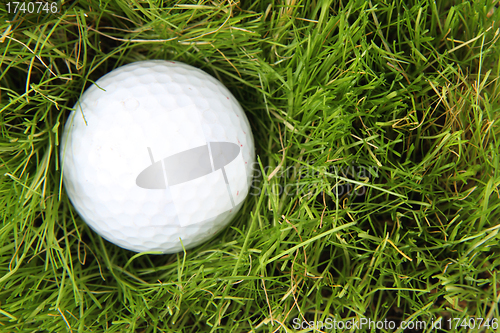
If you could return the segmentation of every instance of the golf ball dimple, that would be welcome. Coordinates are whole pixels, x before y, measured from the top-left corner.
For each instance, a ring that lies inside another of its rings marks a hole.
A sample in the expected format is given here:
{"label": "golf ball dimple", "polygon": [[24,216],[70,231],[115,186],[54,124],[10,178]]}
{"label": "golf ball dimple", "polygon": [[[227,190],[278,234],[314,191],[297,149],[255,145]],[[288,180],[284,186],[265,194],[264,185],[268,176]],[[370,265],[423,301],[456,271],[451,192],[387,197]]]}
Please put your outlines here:
{"label": "golf ball dimple", "polygon": [[116,245],[136,252],[153,251],[173,253],[196,246],[209,239],[229,223],[241,207],[249,191],[252,175],[251,167],[255,159],[254,144],[248,121],[241,107],[226,87],[213,77],[201,70],[180,62],[151,60],[132,63],[118,68],[104,76],[85,91],[69,116],[64,129],[61,146],[61,158],[65,189],[73,205],[81,217],[95,232]]}

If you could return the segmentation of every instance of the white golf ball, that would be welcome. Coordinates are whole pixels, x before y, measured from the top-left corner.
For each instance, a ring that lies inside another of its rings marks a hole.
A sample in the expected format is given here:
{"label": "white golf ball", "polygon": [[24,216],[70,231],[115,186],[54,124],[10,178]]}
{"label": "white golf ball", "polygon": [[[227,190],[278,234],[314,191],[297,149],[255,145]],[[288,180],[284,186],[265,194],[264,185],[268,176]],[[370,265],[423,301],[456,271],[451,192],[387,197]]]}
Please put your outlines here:
{"label": "white golf ball", "polygon": [[181,242],[188,249],[208,240],[230,222],[241,207],[249,191],[255,154],[253,138],[248,121],[240,105],[226,87],[213,77],[201,70],[180,62],[157,60],[135,62],[113,70],[85,91],[67,120],[62,138],[61,157],[64,185],[71,202],[84,221],[96,232],[109,241],[123,248],[138,252],[155,251],[174,253],[182,250]]}

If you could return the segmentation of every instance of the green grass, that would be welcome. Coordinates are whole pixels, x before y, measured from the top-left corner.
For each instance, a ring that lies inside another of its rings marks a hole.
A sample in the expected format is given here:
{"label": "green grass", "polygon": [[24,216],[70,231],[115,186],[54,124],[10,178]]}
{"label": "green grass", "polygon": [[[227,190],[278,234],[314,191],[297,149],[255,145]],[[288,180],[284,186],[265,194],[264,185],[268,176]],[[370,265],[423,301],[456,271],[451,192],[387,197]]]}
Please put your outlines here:
{"label": "green grass", "polygon": [[[447,328],[447,319],[482,318],[491,325],[500,319],[500,147],[500,9],[494,10],[495,1],[299,1],[224,1],[84,0],[59,2],[60,14],[8,14],[6,4],[0,5],[0,194],[0,332],[294,332],[297,321],[356,320],[444,320],[442,332],[469,330]],[[214,239],[194,249],[174,255],[136,255],[104,241],[87,227],[72,207],[61,183],[59,144],[63,125],[77,98],[92,82],[119,65],[143,59],[175,59],[199,67],[221,80],[241,102],[252,124],[259,164],[251,193],[236,220]],[[364,327],[360,332],[391,332]],[[430,328],[405,332],[439,332]]]}

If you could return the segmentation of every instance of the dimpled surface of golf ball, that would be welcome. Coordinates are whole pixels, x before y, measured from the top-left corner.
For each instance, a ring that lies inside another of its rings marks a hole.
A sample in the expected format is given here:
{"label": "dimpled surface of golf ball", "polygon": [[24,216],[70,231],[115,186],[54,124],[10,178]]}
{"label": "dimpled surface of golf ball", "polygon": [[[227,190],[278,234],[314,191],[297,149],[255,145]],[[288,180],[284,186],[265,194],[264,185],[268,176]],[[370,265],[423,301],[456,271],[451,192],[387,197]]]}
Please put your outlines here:
{"label": "dimpled surface of golf ball", "polygon": [[229,223],[241,207],[250,189],[252,164],[255,158],[253,136],[247,119],[240,105],[226,87],[204,71],[180,62],[157,60],[136,62],[117,68],[101,78],[85,91],[69,116],[65,126],[61,144],[61,157],[64,187],[73,205],[83,220],[102,237],[123,248],[137,252],[154,251],[173,253],[194,247],[208,240]]}

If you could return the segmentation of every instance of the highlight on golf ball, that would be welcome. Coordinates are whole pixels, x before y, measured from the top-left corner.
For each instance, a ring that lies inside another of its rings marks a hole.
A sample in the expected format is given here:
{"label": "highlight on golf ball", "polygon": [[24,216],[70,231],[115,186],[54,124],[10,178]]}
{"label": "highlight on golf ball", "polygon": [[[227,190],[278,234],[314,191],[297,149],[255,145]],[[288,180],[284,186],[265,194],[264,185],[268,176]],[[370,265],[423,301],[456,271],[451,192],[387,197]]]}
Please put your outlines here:
{"label": "highlight on golf ball", "polygon": [[249,191],[255,157],[253,137],[248,121],[240,105],[226,87],[204,71],[180,62],[157,60],[135,62],[115,69],[98,80],[85,91],[69,116],[62,136],[61,153],[64,186],[73,205],[81,217],[95,232],[116,245],[136,252],[153,251],[172,253],[191,248],[211,238],[232,220],[241,207]]}

